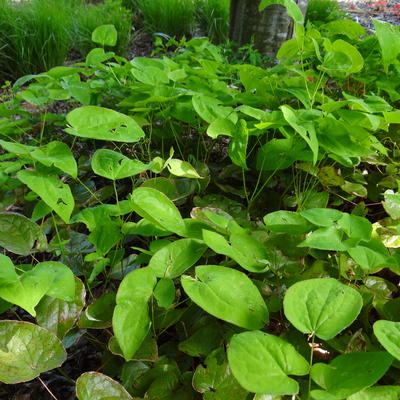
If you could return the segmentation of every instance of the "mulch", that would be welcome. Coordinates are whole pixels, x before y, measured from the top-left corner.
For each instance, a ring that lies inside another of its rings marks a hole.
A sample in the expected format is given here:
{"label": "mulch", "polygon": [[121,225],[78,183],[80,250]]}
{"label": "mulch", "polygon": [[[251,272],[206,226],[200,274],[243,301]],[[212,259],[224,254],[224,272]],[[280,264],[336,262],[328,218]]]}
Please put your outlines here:
{"label": "mulch", "polygon": [[373,19],[377,19],[381,21],[400,26],[400,0],[373,0],[375,1],[367,0],[342,0],[338,2],[345,11],[349,18],[362,25],[368,32],[372,33],[374,30]]}

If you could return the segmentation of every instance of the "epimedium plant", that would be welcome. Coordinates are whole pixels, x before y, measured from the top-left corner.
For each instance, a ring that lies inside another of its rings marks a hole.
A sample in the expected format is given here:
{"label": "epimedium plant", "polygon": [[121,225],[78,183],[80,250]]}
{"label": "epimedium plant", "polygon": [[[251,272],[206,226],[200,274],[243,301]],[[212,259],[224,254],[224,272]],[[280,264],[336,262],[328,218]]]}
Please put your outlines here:
{"label": "epimedium plant", "polygon": [[[362,39],[364,28],[352,21],[333,21],[318,28],[303,25],[303,18],[294,2],[281,0],[295,22],[296,37],[285,43],[278,54],[282,61],[271,69],[226,63],[218,47],[201,38],[178,42],[174,53],[157,58],[136,58],[129,61],[106,49],[117,44],[116,29],[109,25],[97,27],[91,38],[100,46],[90,52],[83,63],[21,78],[16,82],[9,100],[0,105],[1,186],[0,241],[2,248],[0,285],[1,311],[0,381],[8,384],[28,381],[66,362],[66,351],[83,336],[93,337],[112,363],[112,369],[83,373],[76,381],[77,399],[161,399],[258,400],[290,397],[304,399],[350,399],[399,398],[400,384],[397,375],[399,352],[398,288],[400,196],[398,190],[399,58],[398,29],[375,20],[376,34]],[[9,320],[14,312],[22,321]],[[273,2],[261,1],[261,9]]]}

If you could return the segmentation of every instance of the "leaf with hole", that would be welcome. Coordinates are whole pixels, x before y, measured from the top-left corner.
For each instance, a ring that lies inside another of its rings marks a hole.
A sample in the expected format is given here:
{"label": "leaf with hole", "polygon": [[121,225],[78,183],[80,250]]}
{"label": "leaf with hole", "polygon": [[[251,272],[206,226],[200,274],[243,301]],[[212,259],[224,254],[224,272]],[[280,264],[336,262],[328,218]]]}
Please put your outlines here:
{"label": "leaf with hole", "polygon": [[70,134],[79,137],[101,140],[132,143],[138,141],[144,137],[144,133],[134,119],[126,115],[111,109],[95,106],[84,106],[73,110],[66,116],[66,120],[71,127],[64,130]]}
{"label": "leaf with hole", "polygon": [[149,164],[145,164],[138,160],[132,160],[120,153],[106,149],[100,149],[95,152],[91,161],[91,166],[93,170],[97,175],[113,180],[123,179],[129,177],[139,174],[147,170],[151,167]]}

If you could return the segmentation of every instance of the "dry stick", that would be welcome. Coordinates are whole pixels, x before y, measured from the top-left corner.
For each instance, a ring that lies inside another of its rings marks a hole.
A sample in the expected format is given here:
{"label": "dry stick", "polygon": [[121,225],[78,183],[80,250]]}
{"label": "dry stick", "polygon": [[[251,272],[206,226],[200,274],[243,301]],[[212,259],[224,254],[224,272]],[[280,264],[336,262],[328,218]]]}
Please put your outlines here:
{"label": "dry stick", "polygon": [[47,386],[43,380],[38,376],[37,378],[48,392],[53,399],[58,400],[55,396]]}

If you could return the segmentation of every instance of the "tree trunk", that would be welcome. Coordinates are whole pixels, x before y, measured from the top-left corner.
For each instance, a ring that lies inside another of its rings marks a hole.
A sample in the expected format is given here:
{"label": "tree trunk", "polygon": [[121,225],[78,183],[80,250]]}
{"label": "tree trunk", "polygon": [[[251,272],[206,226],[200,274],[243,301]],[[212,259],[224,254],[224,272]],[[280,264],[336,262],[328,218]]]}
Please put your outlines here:
{"label": "tree trunk", "polygon": [[[293,36],[293,22],[287,13],[285,8],[280,5],[272,5],[266,8],[263,12],[259,12],[258,8],[261,0],[231,0],[230,23],[230,39],[240,45],[249,44],[253,38],[255,48],[265,55],[274,57],[282,44]],[[296,0],[304,15],[307,7],[307,0]]]}

